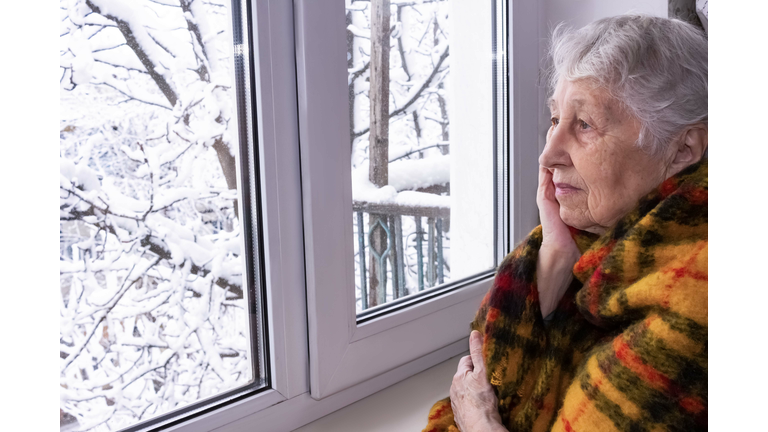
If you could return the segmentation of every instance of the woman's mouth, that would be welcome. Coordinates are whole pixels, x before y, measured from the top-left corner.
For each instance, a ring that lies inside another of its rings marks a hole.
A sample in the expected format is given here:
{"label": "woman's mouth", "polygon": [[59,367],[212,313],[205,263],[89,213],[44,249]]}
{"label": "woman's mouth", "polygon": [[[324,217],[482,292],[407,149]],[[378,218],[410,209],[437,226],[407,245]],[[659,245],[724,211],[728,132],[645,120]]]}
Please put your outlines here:
{"label": "woman's mouth", "polygon": [[558,196],[571,194],[581,190],[581,189],[578,188],[566,183],[554,183],[554,185],[556,189],[556,195]]}

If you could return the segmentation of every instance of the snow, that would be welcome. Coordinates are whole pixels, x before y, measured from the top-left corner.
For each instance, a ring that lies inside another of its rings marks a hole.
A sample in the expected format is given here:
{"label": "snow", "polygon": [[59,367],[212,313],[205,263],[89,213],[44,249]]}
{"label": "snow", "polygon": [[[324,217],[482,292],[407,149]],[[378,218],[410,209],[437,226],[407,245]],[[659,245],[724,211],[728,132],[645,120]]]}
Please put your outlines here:
{"label": "snow", "polygon": [[83,191],[99,191],[101,188],[101,183],[96,172],[86,165],[76,163],[70,160],[64,159],[60,159],[60,170],[62,183],[66,185],[72,184],[81,187]]}
{"label": "snow", "polygon": [[[354,201],[376,204],[390,204],[414,207],[427,207],[450,208],[450,197],[421,192],[411,191],[410,190],[398,192],[397,188],[391,184],[379,188],[368,180],[368,163],[366,162],[353,171],[352,193]],[[404,185],[406,180],[421,180],[425,186],[418,187],[425,187],[436,183],[429,183],[428,179],[433,178],[429,172],[418,171],[419,164],[406,164],[400,172],[403,176],[400,185]],[[425,159],[411,162],[424,162],[429,160]],[[434,164],[441,167],[441,161]],[[429,166],[431,164],[423,164]]]}
{"label": "snow", "polygon": [[349,24],[347,28],[352,34],[358,37],[360,37],[370,39],[371,35],[371,30],[369,29],[363,29],[359,28],[353,24]]}
{"label": "snow", "polygon": [[90,81],[94,62],[92,51],[89,40],[84,37],[82,31],[76,30],[71,34],[69,47],[74,57],[71,61],[73,70],[72,81],[76,84],[85,84]]}
{"label": "snow", "polygon": [[389,185],[393,186],[397,191],[425,188],[435,185],[444,185],[450,182],[450,155],[444,155],[420,159],[407,159],[389,163]]}
{"label": "snow", "polygon": [[[226,129],[237,125],[232,106],[234,93],[230,52],[218,48],[231,42],[229,14],[207,2],[194,1],[190,16],[201,29],[205,51],[194,46],[181,7],[167,7],[151,1],[92,0],[103,12],[128,23],[137,41],[179,99],[173,109],[112,20],[95,13],[81,0],[64,0],[62,4],[61,44],[60,213],[61,253],[60,257],[61,409],[77,419],[76,430],[117,430],[248,382],[254,376],[247,311],[246,298],[232,298],[243,287],[245,267],[239,223],[233,208],[239,192],[227,188],[221,165],[211,145],[218,140],[237,152]],[[208,66],[211,82],[206,82],[194,71],[202,61]],[[230,287],[215,284],[223,278]]]}

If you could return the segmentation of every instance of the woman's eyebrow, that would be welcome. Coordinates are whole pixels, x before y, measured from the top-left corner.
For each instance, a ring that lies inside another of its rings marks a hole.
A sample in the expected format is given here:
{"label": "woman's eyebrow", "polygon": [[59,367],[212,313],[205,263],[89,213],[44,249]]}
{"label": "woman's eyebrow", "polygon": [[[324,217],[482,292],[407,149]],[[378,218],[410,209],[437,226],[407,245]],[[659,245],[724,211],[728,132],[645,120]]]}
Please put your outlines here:
{"label": "woman's eyebrow", "polygon": [[[580,108],[586,105],[586,100],[582,98],[573,99],[568,101],[568,105],[574,108]],[[547,105],[551,111],[557,108],[557,103],[553,96],[547,100]]]}
{"label": "woman's eyebrow", "polygon": [[550,111],[552,111],[557,108],[557,105],[555,99],[552,97],[550,97],[547,101],[546,103]]}

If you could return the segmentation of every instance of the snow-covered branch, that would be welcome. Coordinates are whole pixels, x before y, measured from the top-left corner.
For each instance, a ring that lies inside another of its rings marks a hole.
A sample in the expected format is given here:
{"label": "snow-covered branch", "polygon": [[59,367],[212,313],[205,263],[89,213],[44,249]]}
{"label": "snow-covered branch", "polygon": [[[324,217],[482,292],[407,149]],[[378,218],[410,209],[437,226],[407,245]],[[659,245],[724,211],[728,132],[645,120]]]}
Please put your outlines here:
{"label": "snow-covered branch", "polygon": [[[139,41],[149,38],[147,31],[139,23],[132,26],[129,18],[111,14],[107,12],[102,13],[102,8],[95,3],[101,3],[96,0],[86,0],[86,4],[95,12],[114,22],[125,38],[127,44],[136,54],[149,75],[155,82],[160,90],[169,102],[171,106],[175,105],[178,98],[177,92],[173,89],[170,82],[158,69],[163,67],[156,64],[150,56],[150,52],[146,48],[146,43],[142,45]],[[117,11],[133,12],[123,4],[117,4],[122,7],[116,7]],[[110,5],[112,8],[116,5]]]}
{"label": "snow-covered branch", "polygon": [[[418,83],[413,86],[415,90],[410,93],[405,103],[398,108],[390,111],[390,118],[406,113],[409,108],[417,101],[419,100],[425,90],[436,84],[437,80],[435,80],[439,73],[444,62],[449,55],[449,45],[445,44],[440,55],[431,72],[421,83]],[[371,129],[367,127],[360,130],[355,131],[353,135],[354,137],[358,137],[367,133]]]}
{"label": "snow-covered branch", "polygon": [[246,272],[240,224],[236,215],[237,200],[235,156],[229,137],[237,136],[233,102],[232,73],[227,50],[216,47],[229,42],[229,14],[208,14],[207,7],[229,12],[216,2],[186,1],[184,5],[168,0],[67,0],[61,34],[62,101],[60,211],[61,250],[60,263],[61,305],[61,425],[76,422],[77,430],[114,430],[246,383],[254,377],[253,356],[247,334],[249,307],[245,302]]}

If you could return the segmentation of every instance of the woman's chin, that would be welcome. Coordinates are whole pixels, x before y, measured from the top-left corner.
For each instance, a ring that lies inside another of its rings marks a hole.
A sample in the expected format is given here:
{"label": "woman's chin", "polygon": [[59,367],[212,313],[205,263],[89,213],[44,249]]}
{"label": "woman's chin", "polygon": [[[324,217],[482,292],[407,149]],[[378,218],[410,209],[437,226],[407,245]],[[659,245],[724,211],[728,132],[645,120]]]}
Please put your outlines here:
{"label": "woman's chin", "polygon": [[584,230],[588,224],[585,225],[584,217],[566,207],[561,204],[560,209],[560,217],[563,222],[568,226],[582,230]]}
{"label": "woman's chin", "polygon": [[561,205],[560,212],[560,216],[565,224],[576,229],[602,235],[606,230],[606,228],[595,223],[591,220],[585,217],[584,212],[572,211]]}

